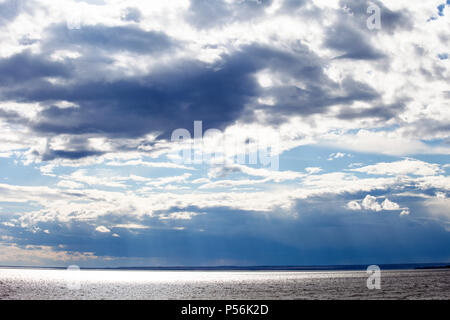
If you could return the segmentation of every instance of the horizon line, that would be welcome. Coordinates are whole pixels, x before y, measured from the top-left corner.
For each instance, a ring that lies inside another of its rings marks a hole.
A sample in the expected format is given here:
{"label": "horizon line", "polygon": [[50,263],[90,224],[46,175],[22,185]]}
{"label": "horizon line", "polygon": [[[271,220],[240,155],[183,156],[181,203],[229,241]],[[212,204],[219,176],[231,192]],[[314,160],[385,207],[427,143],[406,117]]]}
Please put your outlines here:
{"label": "horizon line", "polygon": [[[214,270],[231,271],[256,271],[260,270],[275,271],[322,271],[357,270],[364,270],[371,265],[376,265],[388,270],[397,269],[420,269],[421,267],[438,268],[450,268],[450,262],[434,262],[430,263],[393,263],[371,264],[349,264],[327,265],[259,265],[247,266],[229,265],[207,266],[127,266],[107,267],[103,266],[93,267],[80,267],[81,270],[145,270],[178,271],[189,270],[193,271],[197,270],[202,271]],[[20,269],[52,269],[63,270],[69,268],[62,266],[28,266],[6,265],[0,265],[0,269],[11,269],[15,268]]]}

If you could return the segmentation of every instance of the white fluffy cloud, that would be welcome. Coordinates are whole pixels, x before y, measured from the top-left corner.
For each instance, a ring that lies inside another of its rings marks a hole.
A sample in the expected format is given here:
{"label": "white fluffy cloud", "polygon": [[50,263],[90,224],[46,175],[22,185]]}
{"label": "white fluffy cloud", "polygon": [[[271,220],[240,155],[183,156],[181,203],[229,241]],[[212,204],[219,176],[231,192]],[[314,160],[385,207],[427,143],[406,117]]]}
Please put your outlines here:
{"label": "white fluffy cloud", "polygon": [[361,201],[351,201],[347,203],[347,208],[354,211],[365,210],[378,212],[383,211],[401,211],[399,215],[409,215],[410,212],[408,208],[401,208],[400,205],[392,201],[387,198],[386,197],[382,203],[380,203],[377,198],[373,196],[369,194]]}
{"label": "white fluffy cloud", "polygon": [[388,162],[381,162],[374,165],[365,166],[360,168],[352,169],[350,170],[352,171],[370,174],[375,175],[405,175],[428,176],[432,176],[443,172],[439,165],[413,159],[405,159],[405,160],[387,163]]}
{"label": "white fluffy cloud", "polygon": [[380,211],[383,209],[382,207],[377,201],[376,197],[369,195],[367,195],[363,200],[361,204],[364,209],[374,211]]}
{"label": "white fluffy cloud", "polygon": [[95,230],[101,233],[110,233],[111,231],[109,229],[104,226],[98,226]]}

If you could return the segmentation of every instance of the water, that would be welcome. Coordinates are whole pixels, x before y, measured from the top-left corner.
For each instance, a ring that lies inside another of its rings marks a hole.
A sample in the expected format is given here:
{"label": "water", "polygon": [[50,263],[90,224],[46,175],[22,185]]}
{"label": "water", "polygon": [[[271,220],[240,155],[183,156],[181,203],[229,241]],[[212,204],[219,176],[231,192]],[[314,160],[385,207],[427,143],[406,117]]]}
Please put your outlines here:
{"label": "water", "polygon": [[126,271],[84,270],[80,271],[25,269],[0,269],[0,299],[165,299],[200,299],[311,299],[450,299],[450,270],[403,270],[381,271],[381,290],[367,290],[367,275],[365,271],[322,271],[318,272],[300,271],[283,272],[279,271],[215,271]]}

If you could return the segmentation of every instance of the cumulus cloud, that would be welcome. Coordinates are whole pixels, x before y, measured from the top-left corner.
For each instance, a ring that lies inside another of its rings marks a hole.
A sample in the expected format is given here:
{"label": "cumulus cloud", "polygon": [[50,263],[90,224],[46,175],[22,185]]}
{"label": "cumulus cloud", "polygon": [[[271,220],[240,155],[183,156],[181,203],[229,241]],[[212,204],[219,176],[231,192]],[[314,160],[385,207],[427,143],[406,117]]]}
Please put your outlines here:
{"label": "cumulus cloud", "polygon": [[400,214],[402,216],[406,216],[410,214],[410,210],[406,209],[404,210],[402,210]]}
{"label": "cumulus cloud", "polygon": [[410,211],[408,208],[401,208],[400,205],[392,201],[387,198],[381,203],[376,199],[378,198],[369,194],[361,201],[351,201],[347,203],[347,208],[354,211],[365,210],[373,211],[377,212],[384,211],[400,211],[401,209],[400,215],[409,215]]}
{"label": "cumulus cloud", "polygon": [[386,198],[382,203],[381,205],[384,211],[385,210],[389,210],[387,211],[395,210],[399,210],[400,208],[400,207],[397,203],[393,202]]}
{"label": "cumulus cloud", "polygon": [[363,200],[361,204],[364,209],[374,211],[380,211],[383,209],[382,207],[377,201],[376,197],[369,195],[367,195]]}

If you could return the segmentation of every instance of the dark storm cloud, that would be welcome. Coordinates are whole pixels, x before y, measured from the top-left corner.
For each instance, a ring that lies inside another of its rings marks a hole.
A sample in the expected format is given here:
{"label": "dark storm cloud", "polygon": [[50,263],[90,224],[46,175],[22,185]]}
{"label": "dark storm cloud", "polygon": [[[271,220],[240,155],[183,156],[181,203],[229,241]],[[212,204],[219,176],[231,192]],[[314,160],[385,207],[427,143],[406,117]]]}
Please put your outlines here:
{"label": "dark storm cloud", "polygon": [[7,85],[19,85],[31,80],[48,77],[62,77],[67,78],[71,74],[70,69],[70,65],[51,61],[44,57],[32,54],[28,51],[27,51],[0,60],[0,85],[4,86]]}
{"label": "dark storm cloud", "polygon": [[371,44],[369,39],[365,34],[351,26],[346,24],[338,24],[340,25],[333,26],[329,28],[325,42],[325,46],[336,50],[343,53],[335,58],[342,59],[369,60],[375,60],[383,58],[384,54],[379,51]]}
{"label": "dark storm cloud", "polygon": [[[161,54],[180,45],[163,33],[143,30],[135,26],[110,27],[102,25],[88,26],[71,30],[59,23],[47,29],[48,35],[42,43],[42,55],[25,52],[0,61],[0,99],[37,103],[46,106],[28,125],[35,133],[48,137],[63,134],[80,136],[89,135],[116,138],[135,138],[157,132],[161,134],[159,138],[170,139],[171,132],[178,128],[191,129],[195,120],[203,120],[203,130],[211,128],[223,129],[227,126],[244,117],[246,121],[254,121],[254,110],[266,110],[270,124],[278,124],[293,115],[307,116],[311,114],[325,113],[330,106],[338,104],[352,104],[356,101],[374,101],[380,96],[373,88],[349,78],[336,83],[323,72],[327,63],[299,41],[291,46],[290,50],[282,50],[255,44],[247,45],[223,55],[219,62],[211,64],[192,59],[173,60],[169,63],[159,65],[148,74],[136,76],[114,76],[114,70],[108,67],[114,62],[110,56],[110,52],[128,51],[137,54]],[[328,45],[352,58],[376,59],[382,56],[359,34],[351,37],[353,31],[345,25],[339,25],[328,39]],[[48,150],[42,156],[48,160],[59,158],[75,159],[98,154],[87,145],[74,147],[70,142],[65,150]],[[267,69],[285,84],[263,89],[256,80],[255,73]],[[250,17],[259,14],[271,1],[245,1],[235,5],[243,8],[243,12],[251,11]],[[67,59],[57,62],[47,59],[53,52],[60,49],[82,51],[82,56],[77,59]],[[275,97],[277,104],[271,108],[257,103],[258,97]],[[56,101],[69,101],[77,107],[60,108],[54,105]],[[211,6],[224,6],[225,10],[238,11],[221,1],[216,1]],[[48,82],[47,77],[65,78],[66,81]],[[201,12],[199,7],[195,12],[212,20],[208,13]],[[192,1],[191,6],[200,6],[200,2]],[[302,85],[297,86],[291,85],[292,80]],[[201,10],[209,10],[206,4]]]}
{"label": "dark storm cloud", "polygon": [[[387,57],[377,47],[377,43],[372,40],[373,36],[380,32],[392,34],[397,30],[410,28],[412,25],[411,19],[406,11],[396,12],[390,10],[378,1],[341,0],[340,5],[341,10],[338,16],[338,20],[335,24],[328,28],[324,44],[327,47],[342,53],[335,58],[343,59],[366,60],[379,60]],[[367,26],[367,20],[375,13],[367,9],[372,5],[376,5],[379,9],[381,26],[380,29],[375,28],[370,30]]]}
{"label": "dark storm cloud", "polygon": [[203,120],[205,128],[221,128],[237,119],[246,103],[256,94],[257,86],[252,75],[256,67],[238,56],[228,57],[219,71],[208,65],[197,61],[181,61],[169,67],[144,77],[137,77],[107,82],[84,82],[67,85],[57,85],[43,84],[14,91],[9,91],[9,97],[29,101],[51,102],[57,100],[71,101],[80,107],[68,108],[49,107],[41,112],[33,126],[35,130],[42,133],[63,134],[74,134],[93,133],[108,136],[137,137],[150,132],[161,131],[170,134],[172,130],[179,128],[191,128],[194,120]]}
{"label": "dark storm cloud", "polygon": [[[53,101],[62,100],[76,103],[79,107],[67,108],[49,107],[41,112],[32,126],[35,131],[47,134],[98,134],[113,137],[137,137],[152,132],[163,132],[162,137],[167,138],[175,128],[191,128],[194,120],[203,120],[204,128],[217,128],[222,129],[239,118],[247,106],[254,105],[257,98],[263,94],[275,95],[279,103],[271,112],[271,116],[276,123],[278,117],[291,114],[306,115],[325,112],[327,107],[339,103],[352,103],[356,101],[366,101],[375,99],[378,95],[373,88],[348,78],[340,83],[333,82],[323,73],[322,62],[317,56],[299,43],[294,53],[290,53],[256,45],[244,47],[239,51],[224,57],[219,64],[214,66],[193,60],[174,62],[172,66],[163,68],[146,76],[126,78],[114,81],[91,81],[59,85],[53,85],[42,83],[17,90],[9,90],[7,97],[24,101],[49,103]],[[282,77],[293,78],[304,83],[304,88],[289,86],[282,86],[265,90],[257,84],[254,74],[262,69],[269,69]],[[344,91],[344,95],[336,95],[329,93],[336,89]]]}
{"label": "dark storm cloud", "polygon": [[350,105],[357,101],[372,101],[379,97],[379,94],[371,87],[347,78],[340,84],[340,88],[346,93],[338,95],[334,95],[327,91],[324,87],[318,86],[313,83],[307,85],[306,89],[293,86],[284,86],[269,90],[278,98],[276,108],[270,106],[263,109],[271,112],[269,116],[272,123],[279,123],[294,115],[299,115],[306,116],[314,114],[323,113],[327,111],[328,107],[339,104],[345,104]]}
{"label": "dark storm cloud", "polygon": [[175,45],[168,36],[161,32],[153,31],[146,31],[134,26],[116,26],[112,27],[101,25],[83,26],[78,29],[69,29],[65,24],[58,24],[50,28],[48,38],[45,42],[44,47],[50,49],[62,48],[67,49],[73,47],[84,50],[87,48],[92,50],[123,51],[128,51],[140,53],[149,53],[165,50]]}
{"label": "dark storm cloud", "polygon": [[278,85],[260,91],[261,96],[276,97],[276,107],[258,105],[253,108],[266,110],[268,119],[274,124],[284,122],[286,118],[294,115],[307,116],[313,114],[326,113],[329,106],[340,104],[346,104],[350,105],[357,101],[371,101],[381,97],[375,89],[363,83],[359,82],[347,77],[339,83],[333,81],[325,75],[323,69],[327,63],[299,43],[294,53],[290,53],[277,50],[267,50],[266,48],[256,47],[249,48],[247,52],[251,54],[253,61],[258,61],[262,65],[261,69],[268,69],[286,80],[293,79],[301,83],[301,87],[292,85]]}
{"label": "dark storm cloud", "polygon": [[272,0],[244,0],[233,3],[228,3],[224,0],[191,0],[189,9],[186,18],[191,24],[200,29],[209,28],[219,26],[236,21],[252,19],[253,18],[264,14],[264,9],[271,5]]}
{"label": "dark storm cloud", "polygon": [[[13,124],[26,124],[28,121],[25,119],[18,113],[14,111],[0,109],[0,119],[6,120],[8,123]],[[1,104],[0,106],[1,108]]]}
{"label": "dark storm cloud", "polygon": [[[294,115],[304,116],[326,112],[329,106],[344,103],[350,105],[356,101],[371,101],[379,98],[379,94],[369,86],[348,78],[339,83],[333,81],[324,74],[323,68],[326,63],[301,43],[297,43],[290,52],[258,45],[248,45],[228,55],[224,55],[221,61],[213,65],[194,60],[173,61],[171,65],[165,65],[147,75],[105,81],[94,66],[80,77],[75,72],[70,81],[55,84],[45,81],[34,81],[24,86],[20,85],[23,80],[53,76],[67,76],[69,67],[78,70],[77,60],[58,63],[50,62],[39,56],[33,56],[28,53],[0,61],[0,69],[7,71],[3,77],[15,77],[8,80],[10,85],[1,87],[0,92],[1,98],[25,102],[37,102],[50,107],[43,109],[28,126],[40,135],[47,136],[64,134],[75,135],[94,135],[115,138],[135,138],[156,132],[161,133],[160,138],[170,138],[172,131],[178,128],[191,129],[195,120],[203,120],[203,130],[211,128],[223,129],[245,115],[245,120],[254,121],[253,111],[268,108],[256,102],[259,97],[274,96],[278,104],[267,111],[269,121],[273,124],[281,123],[287,117]],[[79,151],[48,150],[43,156],[47,161],[58,157],[72,159],[99,154],[87,146],[74,146],[70,142],[67,148]],[[268,88],[261,88],[254,77],[257,71],[269,70],[284,80],[294,79],[303,86],[282,85]],[[61,108],[52,105],[55,101],[70,101],[78,106]],[[97,59],[109,59],[100,55]]]}
{"label": "dark storm cloud", "polygon": [[379,119],[387,121],[395,117],[400,113],[406,108],[406,104],[403,102],[397,102],[397,103],[386,105],[379,105],[369,108],[365,109],[351,108],[343,108],[339,114],[338,117],[342,119],[349,120],[361,118],[366,118]]}
{"label": "dark storm cloud", "polygon": [[415,121],[411,127],[405,129],[410,135],[415,135],[423,137],[426,136],[436,136],[436,135],[440,136],[444,135],[448,136],[450,133],[450,120],[443,118],[441,120],[429,119],[422,119]]}
{"label": "dark storm cloud", "polygon": [[48,149],[42,156],[42,160],[45,161],[50,161],[59,158],[73,160],[75,160],[92,156],[98,156],[104,154],[104,152],[97,151],[93,150],[79,150],[75,151],[57,150],[52,150]]}

